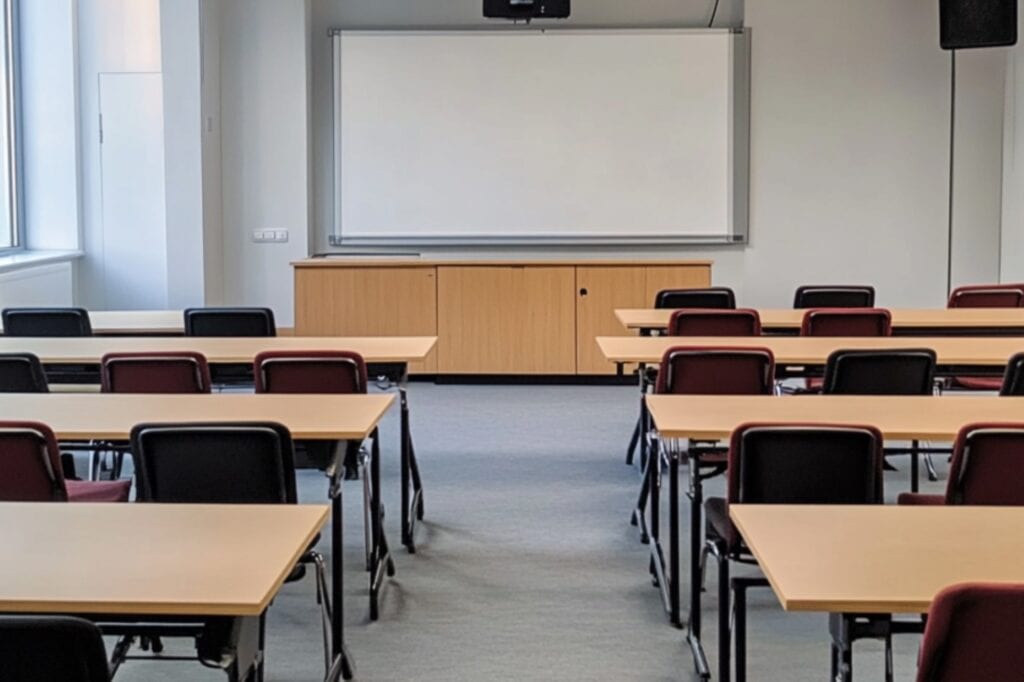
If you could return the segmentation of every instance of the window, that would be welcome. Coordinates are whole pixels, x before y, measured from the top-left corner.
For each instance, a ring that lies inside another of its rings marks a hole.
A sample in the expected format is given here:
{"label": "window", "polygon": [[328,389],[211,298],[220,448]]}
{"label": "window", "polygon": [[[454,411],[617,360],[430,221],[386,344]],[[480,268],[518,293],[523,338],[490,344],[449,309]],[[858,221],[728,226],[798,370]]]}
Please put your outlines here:
{"label": "window", "polygon": [[0,0],[0,251],[22,246],[18,215],[16,132],[17,128],[15,98],[16,89],[15,70],[14,8],[16,0]]}

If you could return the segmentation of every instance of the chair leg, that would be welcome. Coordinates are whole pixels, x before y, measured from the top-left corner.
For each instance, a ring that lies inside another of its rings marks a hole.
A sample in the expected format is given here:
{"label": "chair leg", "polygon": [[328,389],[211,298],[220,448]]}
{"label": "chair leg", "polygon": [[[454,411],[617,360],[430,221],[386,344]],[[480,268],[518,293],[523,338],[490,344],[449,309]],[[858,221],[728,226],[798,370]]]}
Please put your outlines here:
{"label": "chair leg", "polygon": [[926,453],[924,457],[928,480],[932,482],[938,481],[938,476],[932,457],[930,453]]}
{"label": "chair leg", "polygon": [[627,449],[626,464],[631,466],[634,461],[634,456],[639,442],[641,427],[639,417],[632,434]]}
{"label": "chair leg", "polygon": [[729,563],[728,557],[724,552],[717,557],[719,563],[718,580],[719,602],[718,606],[719,612],[718,642],[719,650],[719,679],[723,682],[729,682],[731,675],[731,631],[730,624],[731,612],[730,608]]}
{"label": "chair leg", "polygon": [[363,463],[360,467],[360,477],[362,481],[363,495],[363,514],[364,536],[364,549],[366,565],[366,570],[369,571],[373,568],[372,556],[373,545],[371,517],[371,497],[372,495],[369,468]]}
{"label": "chair leg", "polygon": [[885,682],[893,682],[894,678],[893,651],[892,640],[892,634],[888,633],[885,638]]}
{"label": "chair leg", "polygon": [[324,647],[325,676],[330,673],[331,663],[331,607],[329,591],[327,583],[325,560],[319,552],[311,552],[310,556],[315,566],[316,590],[318,603],[321,607],[323,641]]}

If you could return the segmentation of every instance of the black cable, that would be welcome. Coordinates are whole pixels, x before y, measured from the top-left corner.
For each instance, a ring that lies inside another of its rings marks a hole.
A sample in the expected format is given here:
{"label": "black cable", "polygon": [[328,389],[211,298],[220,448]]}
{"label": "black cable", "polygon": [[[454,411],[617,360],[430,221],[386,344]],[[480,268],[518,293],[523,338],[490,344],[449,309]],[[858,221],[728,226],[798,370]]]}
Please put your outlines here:
{"label": "black cable", "polygon": [[708,28],[712,28],[716,17],[719,5],[720,0],[715,0],[712,13],[711,18],[708,25]]}

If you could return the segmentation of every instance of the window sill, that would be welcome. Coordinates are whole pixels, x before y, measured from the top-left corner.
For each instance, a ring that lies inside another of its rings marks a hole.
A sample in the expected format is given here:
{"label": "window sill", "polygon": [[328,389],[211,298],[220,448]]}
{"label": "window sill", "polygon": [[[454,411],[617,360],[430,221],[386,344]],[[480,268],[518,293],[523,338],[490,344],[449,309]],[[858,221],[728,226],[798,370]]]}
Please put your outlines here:
{"label": "window sill", "polygon": [[13,271],[57,263],[70,262],[83,256],[84,252],[73,250],[68,251],[52,250],[44,251],[23,251],[5,255],[0,255],[0,273]]}

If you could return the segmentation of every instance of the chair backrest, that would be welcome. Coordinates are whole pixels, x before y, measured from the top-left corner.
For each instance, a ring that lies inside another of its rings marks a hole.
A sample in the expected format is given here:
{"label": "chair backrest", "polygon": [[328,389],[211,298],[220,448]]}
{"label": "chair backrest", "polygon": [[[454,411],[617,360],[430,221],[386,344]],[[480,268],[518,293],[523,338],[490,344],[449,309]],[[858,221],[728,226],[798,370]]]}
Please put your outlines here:
{"label": "chair backrest", "polygon": [[67,501],[67,496],[57,443],[53,431],[45,424],[34,422],[0,421],[0,502],[36,502]]}
{"label": "chair backrest", "polygon": [[801,328],[801,335],[807,336],[854,337],[891,336],[891,316],[888,310],[873,308],[825,308],[823,309],[809,309],[804,315]]}
{"label": "chair backrest", "polygon": [[184,310],[184,327],[186,336],[213,337],[276,337],[276,327],[273,312],[270,308],[252,307],[243,308],[192,308]]}
{"label": "chair backrest", "polygon": [[677,346],[667,349],[663,356],[658,374],[656,392],[662,394],[720,395],[771,395],[774,389],[774,356],[769,348],[695,347]]}
{"label": "chair backrest", "polygon": [[88,311],[81,308],[6,308],[0,314],[2,318],[4,335],[18,337],[75,337],[92,336],[92,331]]}
{"label": "chair backrest", "polygon": [[38,357],[31,353],[6,353],[0,355],[0,393],[42,393],[49,392],[47,379],[41,363]]}
{"label": "chair backrest", "polygon": [[965,425],[959,432],[954,447],[946,493],[946,504],[1001,506],[1024,506],[1024,421],[1017,423],[982,423]]}
{"label": "chair backrest", "polygon": [[1000,391],[1000,396],[1024,396],[1024,352],[1013,355],[1009,360],[1004,373],[1002,385]]}
{"label": "chair backrest", "polygon": [[820,308],[874,308],[875,290],[873,286],[827,285],[807,285],[798,287],[795,292],[793,308],[797,309]]}
{"label": "chair backrest", "polygon": [[668,328],[668,335],[673,336],[759,336],[761,332],[760,316],[756,310],[748,309],[681,309],[673,311]]}
{"label": "chair backrest", "polygon": [[213,423],[141,424],[132,429],[131,444],[136,466],[138,499],[145,502],[217,504],[267,504],[296,502],[296,491],[293,441],[287,428],[280,424],[269,422],[240,422],[236,423]]}
{"label": "chair backrest", "polygon": [[746,424],[736,428],[731,438],[728,469],[727,500],[732,503],[775,504],[883,504],[883,437],[877,429],[869,426],[850,425]]}
{"label": "chair backrest", "polygon": [[736,307],[735,294],[731,288],[723,287],[710,287],[697,289],[668,289],[659,291],[655,298],[654,307],[659,309],[676,308],[708,308],[731,309]]}
{"label": "chair backrest", "polygon": [[101,388],[104,393],[209,393],[211,389],[210,371],[206,358],[200,353],[188,351],[175,352],[154,352],[112,353],[104,355],[101,360]]}
{"label": "chair backrest", "polygon": [[973,285],[958,287],[951,292],[948,302],[948,308],[967,308],[1020,307],[1024,306],[1024,286],[1018,284],[1006,285],[992,284],[994,285]]}
{"label": "chair backrest", "polygon": [[823,393],[853,395],[929,395],[933,393],[936,367],[936,353],[930,349],[901,349],[897,350],[836,350],[827,359],[822,389]]}
{"label": "chair backrest", "polygon": [[65,682],[107,682],[111,679],[104,643],[98,626],[84,619],[64,616],[0,616],[0,677],[6,682],[36,682],[47,680]]}
{"label": "chair backrest", "polygon": [[257,354],[254,360],[255,389],[257,393],[367,393],[368,375],[365,361],[359,353],[346,351],[270,351]]}
{"label": "chair backrest", "polygon": [[1024,667],[1024,589],[1024,585],[967,583],[948,587],[935,596],[931,605],[921,648],[917,682],[971,682],[985,680],[1018,680]]}

